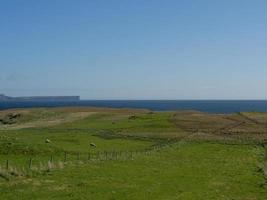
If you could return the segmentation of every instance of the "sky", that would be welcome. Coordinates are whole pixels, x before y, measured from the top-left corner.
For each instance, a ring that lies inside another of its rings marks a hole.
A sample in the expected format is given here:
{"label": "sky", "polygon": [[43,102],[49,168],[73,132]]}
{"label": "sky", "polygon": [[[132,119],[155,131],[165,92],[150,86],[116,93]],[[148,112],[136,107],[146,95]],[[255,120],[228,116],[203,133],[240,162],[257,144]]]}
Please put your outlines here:
{"label": "sky", "polygon": [[261,0],[90,0],[0,0],[0,92],[10,96],[67,95],[80,95],[82,99],[212,99],[267,99],[267,0]]}

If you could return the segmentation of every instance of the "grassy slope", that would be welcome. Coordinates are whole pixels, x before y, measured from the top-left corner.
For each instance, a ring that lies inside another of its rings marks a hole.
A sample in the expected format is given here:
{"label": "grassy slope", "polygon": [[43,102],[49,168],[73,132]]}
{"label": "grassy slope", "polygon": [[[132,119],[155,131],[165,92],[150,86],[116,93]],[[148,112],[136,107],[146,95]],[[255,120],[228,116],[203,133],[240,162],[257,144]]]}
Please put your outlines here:
{"label": "grassy slope", "polygon": [[260,186],[265,180],[257,170],[257,166],[259,155],[262,149],[249,146],[222,145],[218,144],[200,143],[186,143],[179,146],[176,145],[172,148],[148,156],[142,155],[135,157],[134,160],[122,161],[111,161],[74,166],[52,172],[50,176],[37,176],[28,180],[19,182],[12,182],[1,186],[1,195],[3,199],[33,199],[123,199],[188,199],[238,199],[242,200],[249,199],[267,199],[267,193],[266,188]]}
{"label": "grassy slope", "polygon": [[[204,133],[210,139],[221,137],[234,137],[238,131],[239,136],[243,134],[249,134],[251,130],[257,132],[265,127],[239,115],[211,115],[195,112],[178,112],[146,113],[148,111],[88,109],[54,109],[46,111],[42,109],[40,114],[36,109],[18,123],[32,123],[33,116],[39,116],[37,122],[43,117],[44,121],[76,112],[95,112],[91,116],[74,121],[65,121],[48,128],[31,128],[16,130],[0,130],[0,161],[4,166],[7,156],[10,161],[10,165],[21,166],[27,166],[27,162],[30,157],[34,158],[33,165],[41,161],[47,161],[53,154],[55,159],[62,159],[65,151],[72,154],[102,151],[121,151],[142,150],[162,141],[184,138],[180,141],[186,141],[184,137],[193,135],[197,132],[201,137],[196,137],[197,142],[176,143],[172,148],[167,148],[151,155],[139,154],[134,156],[134,160],[102,161],[92,161],[86,164],[68,165],[62,169],[53,171],[44,175],[36,174],[30,177],[15,178],[7,182],[0,178],[0,199],[57,199],[241,199],[267,199],[266,181],[258,166],[264,160],[265,150],[262,146],[248,145],[231,145],[206,142],[201,138]],[[259,114],[244,113],[252,118],[259,119]],[[267,122],[267,117],[260,114],[261,124]],[[247,122],[237,127],[232,126],[243,121]],[[96,149],[90,147],[89,143],[96,143]],[[45,143],[46,138],[52,140],[50,144]]]}

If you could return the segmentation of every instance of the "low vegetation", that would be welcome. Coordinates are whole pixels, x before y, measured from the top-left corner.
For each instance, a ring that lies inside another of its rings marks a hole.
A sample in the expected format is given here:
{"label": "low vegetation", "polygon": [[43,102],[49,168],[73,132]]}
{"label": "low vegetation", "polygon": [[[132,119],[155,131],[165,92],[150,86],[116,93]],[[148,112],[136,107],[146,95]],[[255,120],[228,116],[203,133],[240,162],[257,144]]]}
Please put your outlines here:
{"label": "low vegetation", "polygon": [[[153,112],[146,110],[95,108],[40,108],[30,109],[5,110],[0,112],[0,157],[0,199],[88,199],[133,200],[160,199],[164,200],[173,199],[191,199],[252,200],[256,199],[263,200],[267,199],[267,113],[210,114],[194,111],[166,112]],[[9,119],[13,123],[6,123]]]}

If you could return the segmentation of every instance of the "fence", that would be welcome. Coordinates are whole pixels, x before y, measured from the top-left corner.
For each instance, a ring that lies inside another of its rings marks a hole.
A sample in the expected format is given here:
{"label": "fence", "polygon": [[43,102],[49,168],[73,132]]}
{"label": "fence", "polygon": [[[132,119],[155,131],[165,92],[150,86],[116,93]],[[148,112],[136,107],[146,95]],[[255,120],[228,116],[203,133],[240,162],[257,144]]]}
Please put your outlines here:
{"label": "fence", "polygon": [[78,152],[74,153],[70,152],[65,152],[61,155],[52,155],[48,157],[39,159],[39,163],[37,157],[29,157],[24,160],[23,164],[16,164],[16,162],[7,156],[5,163],[0,164],[0,177],[6,180],[9,180],[14,177],[29,176],[36,174],[49,172],[54,169],[59,169],[63,168],[68,165],[86,164],[86,163],[102,161],[114,161],[118,160],[122,161],[133,160],[136,156],[141,155],[146,155],[148,156],[155,152],[159,151],[172,145],[178,141],[168,141],[170,142],[161,143],[153,146],[149,148],[140,150],[122,151],[97,151],[89,153],[84,153]]}
{"label": "fence", "polygon": [[[25,176],[29,176],[33,175],[37,173],[44,173],[51,172],[51,170],[64,168],[66,166],[71,165],[84,164],[92,162],[105,161],[122,161],[133,160],[136,156],[140,155],[144,155],[148,156],[153,154],[153,153],[169,147],[175,144],[182,144],[186,141],[195,142],[201,142],[193,137],[185,137],[185,138],[178,140],[173,139],[150,147],[150,148],[140,150],[122,151],[97,151],[89,153],[76,152],[76,153],[66,151],[59,155],[58,154],[54,155],[47,156],[44,158],[39,159],[39,163],[37,157],[28,157],[23,161],[23,165],[15,164],[17,162],[7,156],[6,160],[0,164],[0,177],[8,181],[12,178],[16,177]],[[241,137],[233,138],[225,137],[218,139],[203,139],[203,141],[214,143],[219,143],[232,145],[239,144],[245,144],[266,145],[267,141],[263,140],[252,140],[252,138],[246,137],[248,138]]]}

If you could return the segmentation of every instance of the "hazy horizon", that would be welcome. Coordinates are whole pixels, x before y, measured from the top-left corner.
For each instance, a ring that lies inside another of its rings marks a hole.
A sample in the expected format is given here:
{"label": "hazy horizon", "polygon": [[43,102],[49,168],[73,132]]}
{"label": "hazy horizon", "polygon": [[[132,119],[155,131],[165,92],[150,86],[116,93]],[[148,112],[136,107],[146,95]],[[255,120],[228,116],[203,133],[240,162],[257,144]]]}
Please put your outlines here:
{"label": "hazy horizon", "polygon": [[149,1],[88,1],[84,0],[70,1],[39,1],[31,0],[25,1],[11,0],[0,2],[0,93],[9,96],[43,96],[66,95],[80,95],[81,99],[104,100],[145,100],[246,100],[267,100],[267,95],[265,91],[267,68],[267,17],[266,13],[267,2],[262,0],[248,1],[250,0],[222,1],[202,0],[204,1],[184,0],[180,1],[168,0],[163,2],[159,0]]}
{"label": "hazy horizon", "polygon": [[80,100],[97,101],[267,101],[267,99],[203,99],[205,98],[201,99],[156,99],[158,98],[152,99],[118,99],[114,98],[116,99],[85,99],[80,97],[80,95],[77,94],[71,95],[72,94],[68,95],[36,95],[38,96],[33,95],[29,95],[13,96],[9,96],[5,94],[0,94],[1,95],[7,96],[10,97],[43,97],[41,96],[47,97],[52,96],[50,97],[59,96],[79,96]]}

